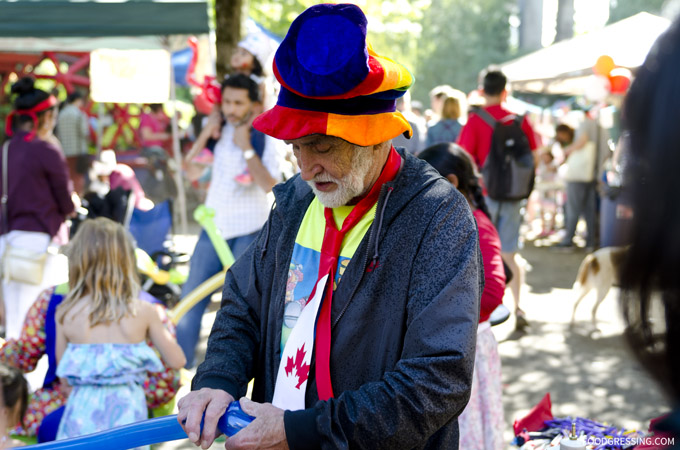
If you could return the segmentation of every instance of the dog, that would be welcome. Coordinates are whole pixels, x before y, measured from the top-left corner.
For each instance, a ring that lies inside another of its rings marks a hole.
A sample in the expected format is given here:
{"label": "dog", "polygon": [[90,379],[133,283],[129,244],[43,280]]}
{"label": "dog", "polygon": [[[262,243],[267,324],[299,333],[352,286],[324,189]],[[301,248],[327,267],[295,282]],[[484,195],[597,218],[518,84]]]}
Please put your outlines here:
{"label": "dog", "polygon": [[575,316],[578,305],[587,294],[594,289],[597,296],[596,301],[592,310],[592,317],[591,317],[593,328],[597,330],[597,321],[596,316],[597,310],[611,287],[620,285],[620,268],[627,254],[628,247],[604,247],[589,254],[585,257],[581,264],[575,281],[572,290],[580,293],[573,308],[570,326],[573,327],[575,323]]}

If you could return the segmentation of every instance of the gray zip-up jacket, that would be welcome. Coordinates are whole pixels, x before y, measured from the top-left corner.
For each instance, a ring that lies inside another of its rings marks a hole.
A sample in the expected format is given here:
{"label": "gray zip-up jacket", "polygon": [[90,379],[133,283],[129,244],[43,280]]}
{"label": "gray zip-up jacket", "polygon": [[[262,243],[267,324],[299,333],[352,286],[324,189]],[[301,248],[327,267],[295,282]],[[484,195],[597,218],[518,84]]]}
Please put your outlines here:
{"label": "gray zip-up jacket", "polygon": [[[313,359],[306,390],[306,410],[285,413],[284,420],[287,439],[291,449],[324,448],[410,449],[415,448],[458,449],[458,417],[469,399],[472,376],[480,298],[483,287],[483,269],[475,221],[463,196],[428,164],[399,149],[404,162],[396,178],[382,187],[373,223],[347,267],[333,297],[330,370],[335,399],[318,401]],[[280,347],[286,285],[295,236],[314,193],[298,175],[275,189],[276,203],[262,232],[241,258],[227,272],[221,308],[217,314],[208,343],[205,361],[199,366],[191,388],[195,390],[205,387],[224,389],[237,399],[246,394],[247,383],[254,377],[253,401],[271,402],[280,359]]]}

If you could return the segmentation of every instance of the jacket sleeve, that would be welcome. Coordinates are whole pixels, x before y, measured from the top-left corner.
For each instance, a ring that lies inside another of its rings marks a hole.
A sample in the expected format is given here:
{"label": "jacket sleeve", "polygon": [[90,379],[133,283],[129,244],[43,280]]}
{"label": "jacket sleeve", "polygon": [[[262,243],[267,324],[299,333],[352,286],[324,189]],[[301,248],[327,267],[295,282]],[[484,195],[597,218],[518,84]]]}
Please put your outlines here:
{"label": "jacket sleeve", "polygon": [[277,236],[280,221],[273,209],[269,217],[269,222],[265,224],[255,241],[231,267],[226,274],[221,307],[217,313],[208,341],[205,360],[199,366],[192,382],[192,390],[197,390],[205,387],[224,390],[237,399],[246,394],[248,382],[252,379],[258,355],[261,332],[261,300],[262,296],[261,275],[265,266],[274,267],[274,250],[265,252],[266,257],[262,257],[262,249],[274,240],[269,236]]}
{"label": "jacket sleeve", "polygon": [[48,149],[44,152],[44,156],[42,162],[44,172],[45,171],[52,194],[58,206],[59,211],[64,217],[73,212],[75,208],[71,196],[71,189],[67,163],[61,151],[52,145],[48,145]]}
{"label": "jacket sleeve", "polygon": [[476,226],[469,209],[460,195],[456,195],[438,208],[423,235],[414,263],[407,298],[407,321],[401,357],[393,371],[385,373],[381,380],[365,384],[355,391],[346,391],[336,398],[317,402],[313,410],[286,412],[286,428],[298,418],[308,423],[313,415],[318,436],[307,435],[312,439],[317,438],[318,442],[298,447],[289,439],[290,449],[319,447],[326,449],[349,448],[391,449],[420,447],[438,430],[458,416],[467,404],[470,394],[479,311],[479,302],[483,284],[483,271]]}

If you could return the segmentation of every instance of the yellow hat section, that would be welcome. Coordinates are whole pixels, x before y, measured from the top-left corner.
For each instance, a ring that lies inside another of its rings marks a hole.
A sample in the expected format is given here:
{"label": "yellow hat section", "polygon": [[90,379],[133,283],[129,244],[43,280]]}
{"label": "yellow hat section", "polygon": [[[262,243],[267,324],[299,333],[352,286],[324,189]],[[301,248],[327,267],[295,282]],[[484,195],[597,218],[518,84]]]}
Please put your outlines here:
{"label": "yellow hat section", "polygon": [[405,132],[411,137],[413,133],[412,129],[409,123],[400,112],[383,113],[370,115],[348,115],[328,114],[327,129],[325,134],[338,137],[359,146],[369,146],[378,144],[391,139]]}
{"label": "yellow hat section", "polygon": [[396,62],[391,59],[377,54],[373,49],[369,41],[367,44],[368,54],[376,59],[381,65],[384,71],[384,77],[379,87],[367,95],[374,93],[383,92],[389,90],[407,90],[414,82],[414,78],[410,72],[402,65]]}

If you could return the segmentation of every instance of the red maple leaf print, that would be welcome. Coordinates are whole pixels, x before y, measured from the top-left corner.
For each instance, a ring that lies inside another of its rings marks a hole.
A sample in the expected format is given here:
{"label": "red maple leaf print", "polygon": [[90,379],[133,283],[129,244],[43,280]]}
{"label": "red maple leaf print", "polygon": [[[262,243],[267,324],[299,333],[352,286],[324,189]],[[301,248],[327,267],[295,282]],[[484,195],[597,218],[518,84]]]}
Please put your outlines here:
{"label": "red maple leaf print", "polygon": [[287,363],[285,369],[286,375],[289,376],[290,376],[294,368],[294,363],[293,358],[289,357],[287,359]]}
{"label": "red maple leaf print", "polygon": [[296,372],[295,375],[298,379],[298,382],[296,386],[299,390],[301,386],[308,378],[310,366],[304,362],[304,360],[306,353],[304,349],[304,342],[302,347],[297,350],[296,356],[294,361],[291,357],[287,357],[287,363],[285,369],[287,376],[291,376],[294,368]]}

